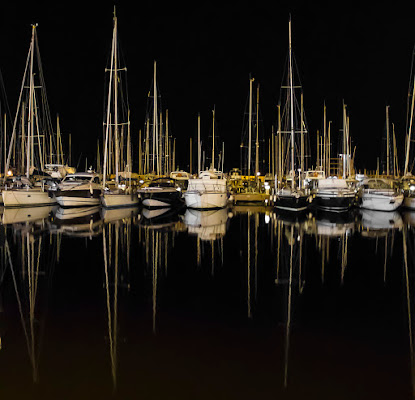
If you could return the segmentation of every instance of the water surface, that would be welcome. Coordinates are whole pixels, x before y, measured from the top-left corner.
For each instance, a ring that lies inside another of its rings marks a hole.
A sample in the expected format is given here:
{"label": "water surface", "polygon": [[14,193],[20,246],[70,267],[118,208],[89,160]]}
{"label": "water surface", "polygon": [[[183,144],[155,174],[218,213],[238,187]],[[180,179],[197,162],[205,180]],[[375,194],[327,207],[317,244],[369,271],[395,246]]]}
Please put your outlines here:
{"label": "water surface", "polygon": [[310,212],[296,217],[277,213],[272,208],[239,206],[223,210],[203,212],[180,210],[104,210],[98,208],[64,210],[59,208],[7,209],[2,214],[0,257],[0,394],[9,398],[77,398],[212,399],[325,398],[329,399],[376,398],[411,399],[415,392],[413,363],[415,270],[414,245],[415,214],[356,211],[343,215]]}

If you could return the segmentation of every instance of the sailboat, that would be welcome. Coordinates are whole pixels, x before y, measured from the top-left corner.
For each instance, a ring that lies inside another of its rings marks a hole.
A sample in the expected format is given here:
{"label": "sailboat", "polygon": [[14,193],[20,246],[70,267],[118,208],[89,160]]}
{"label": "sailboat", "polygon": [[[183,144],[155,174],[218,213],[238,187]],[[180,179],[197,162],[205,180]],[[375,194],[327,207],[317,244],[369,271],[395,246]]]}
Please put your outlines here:
{"label": "sailboat", "polygon": [[[288,89],[286,105],[285,106],[286,117],[289,121],[288,126],[289,130],[286,131],[289,139],[289,143],[287,147],[289,147],[289,170],[286,176],[286,182],[284,186],[280,188],[280,181],[275,185],[277,189],[274,199],[274,206],[279,209],[293,211],[303,211],[309,206],[312,199],[308,190],[302,183],[302,174],[305,168],[299,168],[298,175],[296,172],[298,167],[303,167],[304,161],[304,136],[306,132],[304,129],[303,111],[301,106],[301,118],[299,130],[296,130],[294,116],[295,116],[294,93],[293,62],[291,32],[291,18],[289,21],[289,41],[288,74],[288,84],[280,89]],[[296,161],[298,154],[296,158],[296,134],[300,134],[301,143],[300,160],[300,166]]]}
{"label": "sailboat", "polygon": [[[260,177],[260,161],[259,130],[259,85],[257,86],[256,115],[256,120],[253,119],[253,87],[254,78],[250,77],[249,86],[248,119],[247,129],[244,129],[244,136],[241,143],[241,166],[242,174],[248,178],[246,179],[236,181],[232,180],[238,184],[234,185],[232,196],[234,203],[267,203],[269,200],[269,193],[265,192],[262,187],[262,183]],[[251,178],[252,165],[252,154],[253,146],[255,149],[254,179]],[[256,132],[256,137],[254,147],[253,144],[253,127]],[[245,136],[247,132],[248,137]]]}
{"label": "sailboat", "polygon": [[[117,25],[117,18],[114,9],[113,31],[110,67],[108,71],[110,73],[106,111],[105,132],[105,142],[103,168],[103,191],[101,199],[103,207],[130,207],[134,205],[138,205],[139,200],[135,189],[132,185],[132,168],[130,134],[130,123],[129,116],[127,91],[127,87],[120,87],[124,81],[122,72],[126,73],[126,67],[120,67]],[[124,128],[127,127],[126,150],[126,162],[123,163],[125,135]],[[115,172],[115,181],[107,181],[108,175]],[[109,154],[114,154],[114,160],[109,159]],[[122,174],[120,169],[125,167],[125,171]],[[121,178],[125,179],[121,183]]]}
{"label": "sailboat", "polygon": [[[170,157],[170,141],[168,129],[167,109],[166,112],[166,122],[163,127],[161,104],[160,96],[158,92],[157,77],[157,65],[155,60],[154,62],[153,83],[152,88],[149,92],[149,100],[152,96],[152,102],[148,101],[148,108],[146,120],[146,137],[145,144],[146,150],[145,163],[145,171],[151,182],[143,184],[137,192],[143,206],[147,208],[164,208],[177,206],[183,204],[181,188],[177,183],[174,177],[185,178],[185,176],[178,171],[171,172],[172,176],[169,177],[172,166],[170,165],[175,162]],[[149,117],[152,113],[152,118]]]}
{"label": "sailboat", "polygon": [[388,179],[378,178],[371,178],[363,180],[359,190],[360,207],[371,210],[386,211],[394,211],[400,207],[404,199],[404,195],[394,186],[394,182]]}
{"label": "sailboat", "polygon": [[[411,209],[415,209],[415,178],[412,174],[413,163],[414,161],[413,152],[413,148],[411,148],[411,144],[413,141],[413,121],[414,117],[415,97],[415,80],[412,74],[408,96],[408,112],[410,109],[410,115],[408,115],[407,124],[407,128],[408,132],[406,137],[405,156],[404,175],[402,179],[403,186],[404,192],[404,199],[403,204],[406,208]],[[411,70],[413,71],[414,59],[413,57],[412,62],[412,66]],[[412,102],[409,105],[409,99]],[[413,56],[414,58],[415,54],[414,52]]]}
{"label": "sailboat", "polygon": [[[189,179],[188,184],[188,188],[184,195],[186,206],[193,209],[206,209],[223,208],[227,206],[229,194],[227,187],[227,181],[222,172],[217,170],[214,167],[215,155],[215,110],[213,110],[213,126],[212,161],[211,166],[209,170],[199,172],[198,178]],[[198,145],[200,149],[200,135],[199,136]],[[200,165],[200,155],[199,157],[199,167]]]}
{"label": "sailboat", "polygon": [[353,205],[356,198],[356,194],[354,188],[350,185],[349,180],[351,173],[351,169],[349,125],[349,118],[346,111],[346,105],[343,104],[343,146],[342,154],[340,155],[342,163],[341,172],[341,177],[336,175],[330,175],[330,171],[328,171],[329,176],[325,178],[317,180],[317,187],[313,194],[314,198],[314,205],[318,208],[328,211],[337,212],[344,212],[349,210]]}
{"label": "sailboat", "polygon": [[[47,147],[51,141],[52,130],[48,106],[44,79],[40,57],[36,29],[38,25],[32,25],[32,35],[19,97],[16,115],[14,121],[12,134],[7,157],[5,171],[9,171],[12,155],[20,154],[20,160],[14,159],[14,168],[20,170],[21,175],[12,177],[2,192],[3,202],[6,207],[49,205],[56,202],[53,196],[48,193],[48,186],[45,181],[45,176],[50,176],[43,172],[46,158]],[[34,180],[35,175],[40,176],[40,180]],[[21,141],[17,144],[17,139],[20,135]],[[40,95],[36,94],[38,89],[41,91]],[[17,146],[21,147],[16,151]]]}

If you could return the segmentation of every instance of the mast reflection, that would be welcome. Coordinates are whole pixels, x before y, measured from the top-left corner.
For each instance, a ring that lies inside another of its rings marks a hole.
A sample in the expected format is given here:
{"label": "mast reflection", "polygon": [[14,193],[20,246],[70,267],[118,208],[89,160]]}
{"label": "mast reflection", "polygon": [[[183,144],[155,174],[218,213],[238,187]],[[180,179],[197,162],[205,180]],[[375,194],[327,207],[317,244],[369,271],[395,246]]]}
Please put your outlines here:
{"label": "mast reflection", "polygon": [[290,340],[293,310],[293,298],[301,295],[304,289],[305,283],[305,272],[303,264],[305,257],[305,233],[309,229],[310,219],[310,215],[302,213],[298,215],[286,214],[279,212],[273,215],[274,227],[274,233],[277,239],[276,254],[275,284],[282,290],[285,307],[284,353],[284,373],[283,384],[286,389],[288,385]]}
{"label": "mast reflection", "polygon": [[102,235],[104,266],[104,274],[108,330],[108,335],[109,351],[111,367],[111,373],[114,392],[117,388],[118,346],[118,323],[119,291],[130,291],[130,265],[131,253],[130,255],[133,222],[138,213],[137,210],[133,209],[114,210],[104,209],[102,215],[104,223],[102,231]]}
{"label": "mast reflection", "polygon": [[185,226],[181,220],[179,214],[179,210],[174,208],[155,208],[153,209],[143,209],[138,220],[139,236],[139,243],[144,248],[145,256],[145,272],[152,275],[152,330],[155,335],[157,331],[157,305],[158,283],[160,273],[167,277],[168,269],[168,255],[175,245],[175,236],[181,232],[185,232]]}
{"label": "mast reflection", "polygon": [[17,231],[13,229],[13,237],[11,241],[6,235],[4,246],[4,254],[10,270],[21,322],[23,330],[32,371],[32,379],[34,383],[39,383],[39,364],[42,339],[48,303],[48,297],[55,265],[59,251],[60,243],[44,230],[39,230],[39,226],[32,221],[25,224],[26,229]]}

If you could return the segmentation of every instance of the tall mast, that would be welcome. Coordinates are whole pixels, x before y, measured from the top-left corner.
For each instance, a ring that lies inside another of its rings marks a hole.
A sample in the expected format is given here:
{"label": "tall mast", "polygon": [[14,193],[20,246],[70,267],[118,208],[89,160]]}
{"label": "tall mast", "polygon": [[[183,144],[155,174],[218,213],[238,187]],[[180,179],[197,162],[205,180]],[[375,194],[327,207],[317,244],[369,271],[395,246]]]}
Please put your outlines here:
{"label": "tall mast", "polygon": [[189,145],[189,173],[192,174],[192,162],[193,164],[192,155],[192,139],[190,136]]}
{"label": "tall mast", "polygon": [[139,147],[138,151],[139,155],[138,160],[139,160],[138,167],[138,174],[141,175],[143,174],[142,165],[142,132],[140,128],[139,133]]}
{"label": "tall mast", "polygon": [[248,178],[251,174],[251,151],[252,131],[252,83],[255,79],[250,77],[249,96],[249,106],[248,135],[248,167],[247,172]]}
{"label": "tall mast", "polygon": [[259,171],[259,85],[258,83],[257,89],[257,93],[256,112],[256,151],[255,156],[256,154],[255,163],[255,173],[256,179],[258,179]]}
{"label": "tall mast", "polygon": [[316,163],[318,168],[321,165],[320,160],[320,133],[318,129],[317,132],[317,161]]}
{"label": "tall mast", "polygon": [[170,164],[169,160],[170,158],[169,145],[169,128],[168,113],[168,109],[166,109],[165,128],[165,147],[164,145],[165,151],[165,162],[166,166],[165,167],[166,171],[166,175],[167,175],[171,172],[170,168]]}
{"label": "tall mast", "polygon": [[221,171],[223,174],[224,168],[224,156],[225,146],[223,141],[222,143],[222,160],[221,158],[222,166]]}
{"label": "tall mast", "polygon": [[116,29],[116,24],[115,9],[114,11],[114,20],[113,33],[111,54],[110,73],[109,87],[108,94],[107,105],[106,126],[106,130],[104,148],[104,152],[103,175],[103,185],[105,188],[106,181],[107,169],[109,140],[111,124],[111,107],[112,89],[112,85],[114,66],[114,57],[115,45],[116,33],[115,35]]}
{"label": "tall mast", "polygon": [[150,121],[148,117],[147,116],[146,123],[146,138],[145,157],[145,171],[144,171],[147,175],[150,171],[150,136],[149,132],[150,126]]}
{"label": "tall mast", "polygon": [[405,162],[404,171],[404,176],[408,174],[409,155],[411,138],[413,121],[414,111],[415,90],[415,80],[414,78],[412,96],[411,108],[410,121],[407,135],[406,152]]}
{"label": "tall mast", "polygon": [[29,178],[30,173],[30,169],[31,157],[33,153],[33,149],[34,131],[34,91],[33,60],[35,33],[36,26],[32,24],[32,37],[31,41],[30,62],[30,70],[29,101],[29,110],[28,123],[27,142],[27,146],[26,173],[26,177]]}
{"label": "tall mast", "polygon": [[[21,140],[22,150],[21,148],[22,154],[21,159],[20,159],[22,171],[23,173],[24,165],[24,161],[23,159],[25,139],[24,136],[24,115],[25,103],[22,99],[24,90],[26,85],[26,79],[32,51],[32,45],[34,33],[35,26],[32,26],[32,39],[30,43],[28,55],[27,56],[25,69],[20,91],[18,103],[17,110],[21,109],[23,110],[21,114],[22,126],[22,135]],[[12,155],[15,161],[14,153],[15,151],[15,145],[17,133],[16,130],[19,119],[19,112],[17,111],[15,117],[8,151],[6,164],[5,168],[6,174],[4,177],[4,182],[9,168]]]}
{"label": "tall mast", "polygon": [[278,173],[277,171],[278,177],[278,183],[282,182],[283,168],[283,155],[282,142],[281,133],[282,135],[281,128],[281,108],[280,103],[277,107],[278,111],[278,126],[277,130],[278,140]]}
{"label": "tall mast", "polygon": [[392,126],[393,144],[393,173],[395,178],[396,178],[398,171],[398,165],[397,154],[396,141],[394,125],[392,122]]}
{"label": "tall mast", "polygon": [[289,75],[290,97],[290,114],[291,146],[291,165],[290,167],[292,175],[292,188],[294,185],[294,178],[295,174],[294,167],[294,148],[295,144],[294,139],[294,102],[293,95],[294,97],[293,90],[293,77],[292,54],[292,48],[291,25],[291,16],[289,22]]}
{"label": "tall mast", "polygon": [[346,156],[347,148],[346,150],[347,142],[347,132],[346,134],[347,128],[347,123],[346,110],[346,106],[343,101],[343,172],[342,176],[344,180],[346,177]]}
{"label": "tall mast", "polygon": [[326,157],[327,152],[326,147],[326,138],[327,134],[326,130],[327,126],[326,111],[326,105],[324,100],[323,113],[323,129],[324,147],[324,154],[323,171],[327,172],[326,171],[326,161],[327,155]]}
{"label": "tall mast", "polygon": [[271,133],[271,145],[272,157],[271,168],[271,172],[272,176],[275,176],[276,173],[275,168],[275,138],[274,127],[272,124]]}
{"label": "tall mast", "polygon": [[[304,142],[303,119],[303,113],[304,115],[303,108],[303,94],[301,91],[301,99],[300,118],[300,137],[301,141],[300,154],[300,163],[301,173],[305,172],[304,171]],[[300,181],[301,183],[301,178]]]}
{"label": "tall mast", "polygon": [[153,88],[153,171],[155,171],[155,157],[157,160],[157,175],[160,175],[158,158],[158,114],[157,95],[156,72],[156,61],[154,61],[154,65]]}
{"label": "tall mast", "polygon": [[386,135],[387,133],[386,142],[386,162],[387,164],[386,173],[388,177],[390,172],[389,170],[390,162],[389,156],[390,157],[389,137],[389,106],[386,106]]}
{"label": "tall mast", "polygon": [[331,156],[331,121],[329,121],[328,128],[328,159],[327,172],[328,176],[330,176],[331,166],[330,162]]}
{"label": "tall mast", "polygon": [[215,146],[215,105],[212,111],[212,115],[213,119],[212,124],[212,161],[211,166],[212,164],[212,171],[213,169],[214,171],[215,150],[214,152]]}
{"label": "tall mast", "polygon": [[119,180],[120,154],[119,146],[118,115],[118,59],[117,36],[117,18],[115,14],[115,8],[114,11],[114,42],[113,40],[114,46],[114,81],[113,79],[114,87],[114,122],[115,134],[114,139],[115,137],[115,172],[116,184],[118,185]]}
{"label": "tall mast", "polygon": [[6,141],[7,135],[6,136],[7,129],[6,125],[7,123],[6,112],[4,115],[4,116],[3,135],[4,133],[3,150],[3,154],[4,172],[4,178],[7,174],[6,165],[7,164],[6,157],[6,149],[7,145]]}
{"label": "tall mast", "polygon": [[200,133],[201,135],[200,128],[200,113],[198,113],[198,167],[197,174],[199,174],[201,170],[201,144]]}

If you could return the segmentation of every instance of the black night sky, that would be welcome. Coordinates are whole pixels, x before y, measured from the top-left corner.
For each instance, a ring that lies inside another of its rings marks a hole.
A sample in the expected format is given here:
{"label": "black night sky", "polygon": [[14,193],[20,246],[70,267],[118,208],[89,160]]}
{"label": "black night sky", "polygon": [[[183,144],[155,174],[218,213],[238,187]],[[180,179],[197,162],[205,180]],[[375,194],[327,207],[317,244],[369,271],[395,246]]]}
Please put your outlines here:
{"label": "black night sky", "polygon": [[[188,160],[189,137],[196,138],[198,111],[202,119],[202,135],[207,138],[211,124],[211,110],[216,107],[217,133],[225,143],[225,170],[239,165],[239,148],[244,110],[249,88],[249,73],[262,85],[260,102],[267,138],[276,119],[276,108],[287,53],[289,13],[292,17],[294,52],[302,80],[305,110],[313,151],[316,131],[322,127],[323,102],[326,101],[329,120],[333,121],[333,132],[338,132],[342,123],[341,115],[343,99],[348,106],[350,118],[350,131],[356,150],[356,167],[376,169],[376,158],[380,156],[382,135],[385,122],[385,106],[390,105],[390,118],[395,125],[399,150],[402,155],[406,123],[406,106],[412,54],[415,43],[415,26],[413,22],[413,9],[394,2],[387,7],[380,3],[369,5],[346,3],[275,3],[272,9],[259,9],[257,4],[229,7],[209,5],[170,10],[157,3],[157,7],[116,2],[120,40],[128,69],[129,97],[133,133],[137,144],[138,130],[143,128],[146,109],[146,96],[151,84],[153,60],[157,60],[159,85],[164,109],[168,108],[171,131],[177,139],[177,163],[184,169]],[[102,134],[105,68],[110,49],[113,4],[98,2],[28,6],[16,3],[2,6],[0,30],[1,59],[0,65],[12,114],[15,110],[31,33],[30,24],[38,23],[38,36],[52,116],[59,112],[62,132],[72,134],[74,160],[87,155],[89,159],[95,157],[96,141]]]}

